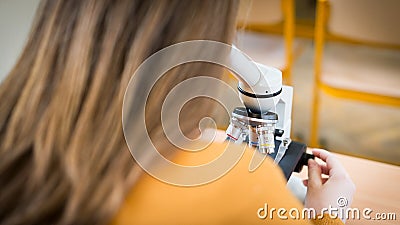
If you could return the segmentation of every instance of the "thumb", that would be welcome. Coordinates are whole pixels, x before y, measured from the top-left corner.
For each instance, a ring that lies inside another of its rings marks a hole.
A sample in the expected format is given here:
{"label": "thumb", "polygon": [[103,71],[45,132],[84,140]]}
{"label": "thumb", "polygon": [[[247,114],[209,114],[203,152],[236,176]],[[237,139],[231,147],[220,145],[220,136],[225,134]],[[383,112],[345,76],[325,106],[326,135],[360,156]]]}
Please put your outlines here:
{"label": "thumb", "polygon": [[320,167],[316,161],[312,159],[309,159],[308,164],[308,184],[307,186],[311,188],[316,187],[320,187],[322,184],[321,169]]}

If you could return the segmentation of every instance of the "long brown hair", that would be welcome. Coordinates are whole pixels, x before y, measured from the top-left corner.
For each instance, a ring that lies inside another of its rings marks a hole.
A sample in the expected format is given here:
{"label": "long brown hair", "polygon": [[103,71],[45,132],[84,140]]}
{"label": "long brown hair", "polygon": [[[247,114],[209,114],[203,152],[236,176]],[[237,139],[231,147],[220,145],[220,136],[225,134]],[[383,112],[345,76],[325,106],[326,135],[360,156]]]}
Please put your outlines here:
{"label": "long brown hair", "polygon": [[[163,1],[135,0],[43,0],[40,5],[27,43],[17,63],[0,88],[0,224],[104,224],[108,223],[123,201],[126,194],[134,185],[142,172],[131,157],[124,140],[121,121],[122,103],[124,91],[134,71],[146,58],[159,49],[178,42],[193,39],[209,39],[229,43],[233,36],[237,6],[237,2],[228,0]],[[163,90],[172,89],[173,84],[192,75],[167,80],[162,83]],[[202,110],[209,110],[205,101],[200,109],[192,110],[188,116],[200,115]],[[160,124],[156,122],[148,125],[154,130],[161,130]],[[161,100],[156,100],[149,105],[159,105]],[[149,109],[158,110],[157,106]]]}

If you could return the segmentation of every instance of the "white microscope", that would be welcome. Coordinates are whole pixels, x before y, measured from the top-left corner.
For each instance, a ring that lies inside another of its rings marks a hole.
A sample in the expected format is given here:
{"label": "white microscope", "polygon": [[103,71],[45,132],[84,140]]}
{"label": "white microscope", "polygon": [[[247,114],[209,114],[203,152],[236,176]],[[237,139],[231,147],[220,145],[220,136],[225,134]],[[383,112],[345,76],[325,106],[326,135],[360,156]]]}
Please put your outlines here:
{"label": "white microscope", "polygon": [[[233,110],[230,124],[226,131],[227,136],[227,140],[239,143],[247,142],[251,146],[255,147],[263,154],[267,154],[275,159],[274,160],[282,169],[288,180],[293,172],[300,172],[303,166],[306,165],[309,158],[314,158],[314,156],[306,153],[306,145],[291,140],[290,136],[291,130],[291,119],[293,92],[293,88],[282,84],[282,72],[275,68],[256,63],[255,62],[253,67],[239,68],[237,72],[234,76],[239,80],[238,88],[239,96],[245,107],[237,107]],[[233,63],[239,63],[242,59],[237,49],[234,46],[230,56]]]}

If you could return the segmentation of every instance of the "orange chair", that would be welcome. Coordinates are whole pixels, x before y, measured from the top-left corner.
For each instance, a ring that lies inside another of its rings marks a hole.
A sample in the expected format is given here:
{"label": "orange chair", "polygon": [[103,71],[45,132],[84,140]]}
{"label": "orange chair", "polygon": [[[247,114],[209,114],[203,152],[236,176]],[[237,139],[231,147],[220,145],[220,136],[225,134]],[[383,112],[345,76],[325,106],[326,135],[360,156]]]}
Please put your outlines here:
{"label": "orange chair", "polygon": [[[283,72],[283,77],[286,84],[291,84],[291,73],[294,55],[293,50],[295,22],[294,0],[253,0],[251,1],[241,1],[239,12],[238,21],[239,28],[244,28],[247,32],[241,31],[238,32],[237,41],[236,45],[256,61],[261,63],[281,69]],[[271,35],[267,36],[262,33],[283,33],[283,38],[281,36]]]}
{"label": "orange chair", "polygon": [[400,1],[396,0],[383,0],[379,1],[373,0],[318,0],[315,31],[315,53],[313,103],[312,113],[310,146],[318,147],[320,99],[321,91],[337,97],[375,104],[383,104],[398,107],[400,106],[400,32],[398,28]]}

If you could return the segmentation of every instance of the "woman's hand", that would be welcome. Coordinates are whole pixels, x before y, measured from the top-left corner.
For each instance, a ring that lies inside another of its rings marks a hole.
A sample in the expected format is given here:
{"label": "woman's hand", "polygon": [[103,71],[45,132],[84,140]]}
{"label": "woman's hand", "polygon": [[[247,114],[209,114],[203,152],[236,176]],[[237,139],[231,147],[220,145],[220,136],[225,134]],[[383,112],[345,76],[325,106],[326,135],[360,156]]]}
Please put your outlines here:
{"label": "woman's hand", "polygon": [[[308,180],[304,180],[303,183],[308,187],[305,202],[305,208],[314,208],[317,214],[321,214],[322,208],[330,209],[328,207],[340,209],[335,212],[330,212],[326,211],[322,213],[328,213],[334,215],[338,215],[344,222],[347,215],[340,215],[339,211],[346,212],[347,207],[351,204],[355,190],[355,186],[351,179],[344,168],[336,157],[326,150],[315,149],[311,152],[317,157],[323,160],[327,164],[321,165],[314,160],[310,159],[308,162]],[[329,176],[323,179],[322,174]]]}

